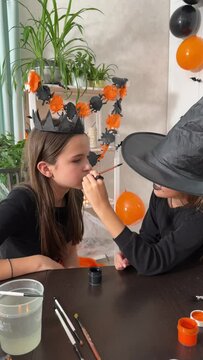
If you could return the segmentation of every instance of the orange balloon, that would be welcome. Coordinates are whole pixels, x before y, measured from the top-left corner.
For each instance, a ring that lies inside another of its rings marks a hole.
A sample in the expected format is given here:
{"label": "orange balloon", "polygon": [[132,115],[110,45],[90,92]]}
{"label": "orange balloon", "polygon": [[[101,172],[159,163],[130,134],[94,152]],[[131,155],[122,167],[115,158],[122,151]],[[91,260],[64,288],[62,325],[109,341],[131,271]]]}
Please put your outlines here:
{"label": "orange balloon", "polygon": [[200,69],[203,65],[203,39],[195,35],[192,35],[184,40],[179,46],[177,50],[176,57],[178,65],[182,68],[186,70],[195,70]]}
{"label": "orange balloon", "polygon": [[131,225],[136,223],[144,217],[145,213],[145,207],[143,202],[139,196],[131,192],[125,191],[118,197],[116,204],[116,213],[125,225]]}

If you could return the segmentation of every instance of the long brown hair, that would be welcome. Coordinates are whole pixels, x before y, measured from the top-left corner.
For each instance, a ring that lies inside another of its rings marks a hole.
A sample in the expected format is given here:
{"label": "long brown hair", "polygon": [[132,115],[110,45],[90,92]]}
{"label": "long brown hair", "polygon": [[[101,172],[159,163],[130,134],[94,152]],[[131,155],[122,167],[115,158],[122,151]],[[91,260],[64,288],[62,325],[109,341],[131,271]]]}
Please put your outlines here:
{"label": "long brown hair", "polygon": [[203,212],[203,196],[201,196],[189,195],[188,200],[188,207],[192,207],[199,211]]}
{"label": "long brown hair", "polygon": [[75,134],[42,132],[34,128],[29,135],[26,145],[24,155],[24,162],[26,169],[27,176],[24,185],[30,187],[33,192],[34,192],[38,209],[39,228],[41,241],[41,253],[56,260],[62,259],[65,246],[69,241],[72,244],[76,244],[81,241],[84,230],[82,212],[82,203],[83,199],[81,190],[74,189],[70,189],[66,195],[66,201],[67,223],[65,224],[65,228],[56,221],[54,211],[55,209],[54,194],[50,184],[49,179],[38,171],[37,165],[40,161],[44,161],[50,164],[55,164],[59,155],[65,146]]}

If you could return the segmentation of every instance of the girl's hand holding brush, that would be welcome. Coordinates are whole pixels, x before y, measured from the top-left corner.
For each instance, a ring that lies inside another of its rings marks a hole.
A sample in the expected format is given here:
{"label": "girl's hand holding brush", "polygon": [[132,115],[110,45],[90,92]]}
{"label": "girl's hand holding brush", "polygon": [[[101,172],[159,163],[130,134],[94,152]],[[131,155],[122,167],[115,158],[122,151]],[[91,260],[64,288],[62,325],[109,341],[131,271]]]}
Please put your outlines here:
{"label": "girl's hand holding brush", "polygon": [[115,213],[109,201],[107,191],[104,182],[101,178],[95,178],[108,170],[109,172],[109,168],[99,174],[94,170],[90,171],[90,173],[83,178],[82,185],[84,194],[86,198],[90,203],[92,207],[104,225],[110,233],[113,238],[115,238],[124,230],[125,226]]}
{"label": "girl's hand holding brush", "polygon": [[121,166],[124,163],[120,163],[104,170],[99,173],[94,170],[90,171],[88,175],[83,178],[83,180],[82,184],[85,197],[91,204],[95,211],[97,212],[97,210],[101,210],[101,205],[112,208],[111,207],[110,202],[109,202],[107,193],[106,188],[103,182],[104,178],[101,174],[111,171],[116,168]]}
{"label": "girl's hand holding brush", "polygon": [[82,186],[85,197],[90,203],[95,211],[101,210],[101,206],[107,207],[111,207],[110,203],[109,203],[107,191],[104,183],[103,179],[100,178],[100,174],[94,170],[91,170],[90,173],[83,178]]}

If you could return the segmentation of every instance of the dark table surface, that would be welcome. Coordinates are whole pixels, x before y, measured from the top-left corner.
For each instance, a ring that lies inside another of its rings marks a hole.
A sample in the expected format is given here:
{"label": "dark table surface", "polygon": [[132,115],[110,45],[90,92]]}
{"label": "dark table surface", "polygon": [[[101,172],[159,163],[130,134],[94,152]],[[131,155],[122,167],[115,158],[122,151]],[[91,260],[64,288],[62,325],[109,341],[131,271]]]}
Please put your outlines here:
{"label": "dark table surface", "polygon": [[[131,268],[121,272],[116,271],[114,267],[106,267],[102,269],[103,280],[101,285],[97,287],[88,286],[88,269],[75,269],[48,271],[28,275],[23,277],[40,280],[44,285],[45,289],[43,308],[42,339],[39,346],[29,354],[21,356],[13,356],[12,359],[27,360],[56,360],[61,359],[76,360],[77,356],[54,312],[54,305],[53,296],[57,297],[59,301],[73,322],[78,332],[83,337],[73,317],[74,313],[78,313],[83,324],[87,329],[103,360],[167,360],[171,359],[186,360],[203,360],[203,327],[198,333],[198,344],[194,347],[185,347],[177,342],[177,322],[180,317],[189,317],[192,310],[197,309],[203,309],[203,302],[195,302],[194,295],[203,295],[203,264],[194,267],[172,273],[150,277],[139,275]],[[85,360],[95,360],[94,356],[86,343],[80,348]]]}

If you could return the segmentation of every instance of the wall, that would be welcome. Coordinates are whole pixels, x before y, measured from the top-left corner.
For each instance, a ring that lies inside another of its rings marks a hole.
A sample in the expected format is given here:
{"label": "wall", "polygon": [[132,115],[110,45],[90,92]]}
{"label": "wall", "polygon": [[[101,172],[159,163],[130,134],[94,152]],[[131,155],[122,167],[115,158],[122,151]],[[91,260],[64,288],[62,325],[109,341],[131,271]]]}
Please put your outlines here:
{"label": "wall", "polygon": [[[169,17],[169,0],[110,0],[78,0],[73,2],[73,10],[83,7],[98,7],[104,14],[90,12],[84,15],[84,23],[86,38],[90,47],[94,50],[97,55],[98,62],[113,63],[117,64],[119,69],[116,75],[122,77],[127,77],[129,81],[128,95],[123,102],[123,115],[122,124],[120,131],[122,139],[130,133],[137,131],[151,131],[165,133],[167,127],[166,123],[167,119],[168,53],[168,39],[169,29],[168,25]],[[141,177],[134,172],[125,164],[121,168],[121,191],[127,190],[135,192],[140,195],[147,205],[152,186],[151,183]],[[26,0],[27,6],[35,12],[36,4],[36,0]],[[58,0],[57,3],[62,7],[67,6],[67,0]],[[20,14],[24,20],[25,13]]]}

